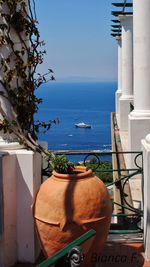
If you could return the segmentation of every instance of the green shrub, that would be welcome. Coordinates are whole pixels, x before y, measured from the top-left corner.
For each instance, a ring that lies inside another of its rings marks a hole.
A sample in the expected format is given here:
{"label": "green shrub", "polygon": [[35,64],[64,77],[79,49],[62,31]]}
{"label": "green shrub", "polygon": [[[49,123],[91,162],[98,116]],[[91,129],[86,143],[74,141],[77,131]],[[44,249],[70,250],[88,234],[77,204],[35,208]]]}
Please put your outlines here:
{"label": "green shrub", "polygon": [[96,175],[97,176],[105,183],[109,183],[113,181],[113,172],[111,171],[110,172],[106,170],[113,170],[112,169],[112,163],[109,161],[102,161],[102,163],[101,161],[99,165],[98,168],[96,163],[94,163],[90,162],[85,165],[90,168],[91,168]]}

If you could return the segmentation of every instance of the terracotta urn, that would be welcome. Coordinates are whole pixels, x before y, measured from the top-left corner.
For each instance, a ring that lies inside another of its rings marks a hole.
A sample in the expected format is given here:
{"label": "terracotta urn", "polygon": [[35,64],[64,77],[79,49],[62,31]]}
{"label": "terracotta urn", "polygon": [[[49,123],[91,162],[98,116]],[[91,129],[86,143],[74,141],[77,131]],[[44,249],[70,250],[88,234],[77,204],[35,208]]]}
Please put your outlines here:
{"label": "terracotta urn", "polygon": [[80,266],[86,266],[90,267],[95,265],[93,258],[96,252],[97,257],[101,252],[104,244],[107,238],[111,219],[112,207],[111,201],[107,189],[102,181],[92,173],[92,171],[80,166],[75,167],[75,174],[61,174],[53,171],[52,176],[45,181],[41,186],[36,198],[34,205],[34,218],[37,231],[43,251],[46,257],[52,256],[52,255],[89,230],[94,228],[96,231],[96,235],[89,245],[87,241],[88,253],[85,249],[85,258],[83,264]]}

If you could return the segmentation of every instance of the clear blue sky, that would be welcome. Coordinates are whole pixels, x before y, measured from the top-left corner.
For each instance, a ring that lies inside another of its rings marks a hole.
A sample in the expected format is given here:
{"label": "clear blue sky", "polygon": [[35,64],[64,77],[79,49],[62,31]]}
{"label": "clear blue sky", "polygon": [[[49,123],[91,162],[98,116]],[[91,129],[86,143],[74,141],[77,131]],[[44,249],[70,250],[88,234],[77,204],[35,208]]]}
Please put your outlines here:
{"label": "clear blue sky", "polygon": [[49,68],[53,68],[57,80],[87,80],[110,81],[115,81],[117,78],[117,45],[115,40],[110,36],[111,14],[112,7],[111,0],[35,0],[36,5],[37,17],[38,18],[41,37],[46,43],[47,54],[44,63],[40,68],[40,72],[44,72]]}

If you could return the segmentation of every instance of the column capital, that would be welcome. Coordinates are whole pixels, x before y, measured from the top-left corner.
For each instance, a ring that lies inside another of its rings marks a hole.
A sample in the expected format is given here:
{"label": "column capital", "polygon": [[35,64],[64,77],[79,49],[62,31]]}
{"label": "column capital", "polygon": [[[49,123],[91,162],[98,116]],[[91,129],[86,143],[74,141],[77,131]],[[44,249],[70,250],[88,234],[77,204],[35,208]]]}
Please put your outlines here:
{"label": "column capital", "polygon": [[128,25],[129,24],[130,25],[133,21],[133,15],[119,15],[118,17],[121,23],[121,25],[125,25],[124,24]]}

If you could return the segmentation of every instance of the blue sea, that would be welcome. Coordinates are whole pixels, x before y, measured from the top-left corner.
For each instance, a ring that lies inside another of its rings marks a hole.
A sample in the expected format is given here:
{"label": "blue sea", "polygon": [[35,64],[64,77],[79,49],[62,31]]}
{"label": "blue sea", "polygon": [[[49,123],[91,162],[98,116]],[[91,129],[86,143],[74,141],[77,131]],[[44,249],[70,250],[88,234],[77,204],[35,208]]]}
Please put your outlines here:
{"label": "blue sea", "polygon": [[[55,118],[59,118],[59,124],[53,125],[48,132],[39,134],[39,141],[48,141],[48,146],[50,150],[110,150],[111,148],[110,114],[115,110],[115,92],[117,85],[116,83],[87,82],[63,83],[53,81],[41,87],[37,90],[37,96],[43,98],[43,103],[39,105],[39,110],[34,119],[48,122],[50,120],[54,120]],[[84,122],[93,126],[92,128],[88,129],[75,128],[75,123]]]}

